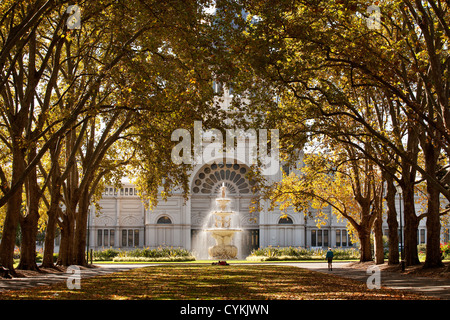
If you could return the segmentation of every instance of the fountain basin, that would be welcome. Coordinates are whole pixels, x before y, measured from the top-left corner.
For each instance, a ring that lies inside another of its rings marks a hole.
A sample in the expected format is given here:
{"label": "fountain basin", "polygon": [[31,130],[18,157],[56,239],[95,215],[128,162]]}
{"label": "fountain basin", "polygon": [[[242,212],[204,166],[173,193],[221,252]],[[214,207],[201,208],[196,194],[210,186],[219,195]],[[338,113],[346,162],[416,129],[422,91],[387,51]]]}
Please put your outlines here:
{"label": "fountain basin", "polygon": [[216,228],[212,229],[208,229],[205,231],[209,232],[216,242],[216,245],[208,249],[209,256],[219,259],[232,259],[236,258],[238,250],[237,247],[231,244],[233,236],[236,232],[240,232],[242,229],[220,228]]}
{"label": "fountain basin", "polygon": [[213,215],[222,217],[226,217],[234,214],[234,212],[232,211],[212,211]]}
{"label": "fountain basin", "polygon": [[225,245],[221,246],[215,245],[217,246],[210,247],[208,250],[208,254],[212,257],[216,258],[217,259],[225,259],[223,260],[231,259],[235,259],[237,256],[238,250],[236,246],[232,245]]}
{"label": "fountain basin", "polygon": [[232,236],[235,232],[239,232],[243,230],[242,229],[234,228],[213,228],[211,229],[207,229],[204,231],[209,232],[213,235],[224,236]]}
{"label": "fountain basin", "polygon": [[205,230],[210,233],[212,237],[216,240],[216,245],[230,245],[234,234],[241,231],[240,229],[225,229],[218,228],[214,229],[211,229]]}
{"label": "fountain basin", "polygon": [[214,211],[213,214],[215,220],[214,224],[215,228],[227,228],[230,230],[229,228],[231,224],[231,217],[228,217],[234,214],[234,212],[230,211]]}
{"label": "fountain basin", "polygon": [[231,200],[232,199],[226,198],[218,198],[215,200],[217,204],[221,210],[221,211],[225,211],[226,207]]}

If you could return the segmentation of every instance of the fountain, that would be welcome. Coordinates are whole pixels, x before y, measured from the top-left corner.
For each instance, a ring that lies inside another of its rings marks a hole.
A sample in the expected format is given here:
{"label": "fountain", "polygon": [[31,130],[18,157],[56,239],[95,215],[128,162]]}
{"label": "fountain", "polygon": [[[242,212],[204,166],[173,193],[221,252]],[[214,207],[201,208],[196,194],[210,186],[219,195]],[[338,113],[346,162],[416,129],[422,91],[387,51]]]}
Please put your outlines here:
{"label": "fountain", "polygon": [[211,234],[211,236],[216,240],[216,244],[208,249],[208,253],[210,257],[218,259],[233,259],[237,257],[238,249],[232,242],[234,234],[242,230],[237,228],[232,228],[231,223],[231,216],[236,213],[226,209],[231,199],[226,197],[227,189],[224,182],[220,188],[220,197],[215,200],[219,210],[211,212],[212,215],[215,219],[212,228],[207,228],[205,231]]}

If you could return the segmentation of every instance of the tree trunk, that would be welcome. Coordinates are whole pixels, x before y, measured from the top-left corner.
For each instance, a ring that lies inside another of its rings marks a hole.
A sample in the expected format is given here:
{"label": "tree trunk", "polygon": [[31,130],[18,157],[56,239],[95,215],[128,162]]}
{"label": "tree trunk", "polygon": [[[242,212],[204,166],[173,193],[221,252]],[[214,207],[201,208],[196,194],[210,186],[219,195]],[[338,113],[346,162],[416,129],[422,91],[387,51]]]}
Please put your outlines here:
{"label": "tree trunk", "polygon": [[[36,243],[39,215],[39,208],[40,192],[37,180],[37,175],[36,168],[34,168],[27,177],[25,185],[27,205],[26,217],[20,218],[20,223],[22,232],[21,253],[20,262],[17,269],[28,270],[39,270],[36,263]],[[36,151],[35,147],[29,149],[28,160],[30,161],[36,156]]]}
{"label": "tree trunk", "polygon": [[399,246],[398,227],[397,212],[395,206],[395,201],[396,189],[393,182],[393,178],[386,174],[387,190],[386,198],[387,206],[387,220],[389,231],[389,250],[388,265],[395,265],[399,264]]}
{"label": "tree trunk", "polygon": [[0,264],[6,268],[8,268],[13,274],[14,266],[14,252],[16,237],[17,228],[19,220],[20,213],[22,200],[22,191],[20,188],[8,201],[7,205],[6,216],[4,222],[0,247]]}
{"label": "tree trunk", "polygon": [[440,232],[441,226],[439,214],[439,197],[440,193],[433,187],[431,185],[429,189],[427,186],[428,196],[428,210],[426,223],[427,231],[426,258],[424,268],[428,268],[439,267],[443,266],[441,257],[440,246]]}
{"label": "tree trunk", "polygon": [[380,183],[374,184],[373,192],[374,196],[373,209],[373,214],[376,215],[374,223],[374,240],[375,264],[384,264],[384,254],[383,231],[383,226],[382,228],[383,220],[383,199],[384,187],[383,185],[384,181],[382,178]]}
{"label": "tree trunk", "polygon": [[87,187],[86,190],[81,197],[79,205],[79,210],[77,214],[76,221],[75,239],[74,246],[74,251],[75,264],[84,266],[87,264],[86,257],[86,246],[87,224],[87,219],[89,207],[89,193]]}
{"label": "tree trunk", "polygon": [[371,209],[371,203],[370,188],[368,194],[364,197],[360,196],[356,198],[361,208],[361,221],[357,229],[358,235],[360,242],[360,262],[373,261],[371,243],[370,235],[373,223],[375,219],[375,215]]}
{"label": "tree trunk", "polygon": [[[60,249],[57,264],[59,265],[68,266],[74,264],[74,252],[75,220],[76,213],[79,196],[78,192],[78,169],[76,163],[75,163],[67,167],[68,173],[65,183],[64,194],[65,212],[63,215],[63,220],[61,226],[61,238]],[[76,148],[77,133],[75,129],[71,129],[66,137],[65,145],[66,159],[71,159],[71,154]]]}
{"label": "tree trunk", "polygon": [[378,214],[374,224],[374,230],[375,242],[374,240],[375,262],[377,264],[383,264],[384,262],[384,249],[383,242],[382,221],[382,217],[381,210]]}
{"label": "tree trunk", "polygon": [[54,250],[54,239],[55,241],[57,222],[58,216],[63,216],[60,207],[59,207],[61,199],[61,176],[59,164],[59,157],[61,149],[60,144],[56,143],[50,147],[50,151],[52,166],[49,173],[51,177],[50,192],[50,206],[47,212],[47,218],[48,216],[44,245],[44,250],[42,266],[45,267],[54,267],[54,262],[53,258]]}
{"label": "tree trunk", "polygon": [[54,249],[54,242],[56,231],[57,210],[59,209],[57,203],[56,208],[51,206],[47,213],[48,218],[47,223],[45,238],[44,245],[44,249],[42,267],[53,267],[54,265],[53,257]]}
{"label": "tree trunk", "polygon": [[419,220],[416,215],[414,197],[414,187],[417,170],[409,163],[417,163],[418,159],[419,147],[418,131],[414,129],[414,124],[410,123],[407,128],[407,133],[408,137],[407,142],[407,158],[402,159],[401,171],[402,175],[402,183],[401,183],[403,194],[403,212],[400,212],[399,215],[403,222],[404,228],[404,234],[403,238],[404,244],[404,252],[402,258],[408,266],[420,264],[418,256],[417,243],[417,231]]}
{"label": "tree trunk", "polygon": [[20,258],[20,262],[17,269],[26,270],[33,270],[38,271],[39,269],[36,263],[36,242],[37,234],[38,218],[39,220],[38,214],[34,213],[29,213],[26,217],[22,219],[21,223],[22,237]]}
{"label": "tree trunk", "polygon": [[[441,227],[439,214],[440,210],[440,193],[433,183],[427,181],[427,212],[426,219],[427,232],[426,255],[426,260],[424,266],[425,268],[442,267],[442,262],[440,250],[440,231]],[[436,176],[437,170],[437,164],[440,148],[437,148],[432,142],[427,142],[423,144],[425,163],[425,169],[428,174],[432,176]]]}
{"label": "tree trunk", "polygon": [[403,200],[404,208],[403,212],[404,220],[404,256],[405,262],[407,266],[416,265],[420,264],[417,247],[418,244],[417,239],[417,233],[419,221],[418,217],[416,215],[414,201],[414,197],[413,184],[403,189]]}
{"label": "tree trunk", "polygon": [[372,254],[370,236],[370,231],[364,228],[361,228],[358,233],[360,242],[360,262],[373,261]]}
{"label": "tree trunk", "polygon": [[[8,201],[7,204],[6,214],[3,227],[0,248],[0,264],[9,269],[14,275],[14,251],[16,238],[16,234],[22,207],[22,186],[14,193]],[[25,150],[16,144],[15,141],[21,141],[21,137],[13,137],[13,151],[12,172],[11,187],[18,181],[24,170],[24,154]]]}
{"label": "tree trunk", "polygon": [[69,216],[69,214],[65,214],[63,220],[61,230],[61,237],[60,248],[58,257],[57,264],[63,266],[69,266],[73,264],[73,248],[74,226],[74,222]]}

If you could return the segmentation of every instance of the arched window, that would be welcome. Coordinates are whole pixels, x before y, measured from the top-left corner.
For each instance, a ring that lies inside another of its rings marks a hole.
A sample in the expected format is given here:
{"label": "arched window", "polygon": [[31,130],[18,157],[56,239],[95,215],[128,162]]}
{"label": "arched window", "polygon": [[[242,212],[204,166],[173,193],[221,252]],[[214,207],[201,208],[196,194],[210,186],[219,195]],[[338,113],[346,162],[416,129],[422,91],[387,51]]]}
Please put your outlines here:
{"label": "arched window", "polygon": [[293,224],[293,220],[289,217],[282,217],[284,218],[280,218],[278,222],[278,224]]}
{"label": "arched window", "polygon": [[170,218],[166,216],[164,216],[160,217],[157,221],[157,224],[172,224],[172,222]]}
{"label": "arched window", "polygon": [[194,194],[216,194],[224,181],[230,194],[249,194],[252,186],[256,185],[256,182],[247,178],[248,168],[243,165],[226,163],[218,164],[215,163],[210,166],[207,166],[201,169],[194,180],[193,188],[192,190]]}

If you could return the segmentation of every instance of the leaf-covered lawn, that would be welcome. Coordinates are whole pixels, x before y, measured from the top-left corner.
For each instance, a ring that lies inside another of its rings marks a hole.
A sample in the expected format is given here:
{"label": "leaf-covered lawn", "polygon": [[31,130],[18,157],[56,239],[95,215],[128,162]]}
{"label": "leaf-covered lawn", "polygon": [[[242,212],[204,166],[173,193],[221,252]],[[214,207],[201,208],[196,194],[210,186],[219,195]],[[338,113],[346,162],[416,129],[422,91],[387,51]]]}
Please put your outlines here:
{"label": "leaf-covered lawn", "polygon": [[25,290],[1,292],[0,299],[154,299],[326,299],[430,299],[428,297],[397,290],[384,289],[378,290],[368,290],[365,283],[299,268],[287,266],[232,265],[228,266],[182,265],[171,266],[155,266],[135,269],[91,278],[81,279],[81,290],[68,290],[65,282],[50,286],[42,286]]}

